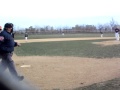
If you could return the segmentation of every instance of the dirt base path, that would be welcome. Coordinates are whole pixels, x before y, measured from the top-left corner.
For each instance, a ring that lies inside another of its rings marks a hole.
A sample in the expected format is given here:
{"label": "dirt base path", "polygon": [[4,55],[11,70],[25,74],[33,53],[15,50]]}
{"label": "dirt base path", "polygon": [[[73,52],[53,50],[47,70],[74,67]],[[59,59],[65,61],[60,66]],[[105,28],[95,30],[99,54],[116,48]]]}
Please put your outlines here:
{"label": "dirt base path", "polygon": [[[58,41],[67,41],[80,40],[90,40],[103,39],[116,39],[113,37],[102,37],[104,38],[96,37],[91,37],[87,38],[57,38],[43,39],[29,39],[28,38],[27,43],[36,42],[45,42]],[[16,40],[17,42],[22,43],[26,43],[26,41],[24,40]]]}
{"label": "dirt base path", "polygon": [[[49,90],[58,89],[62,90],[67,89],[72,89],[78,87],[86,86],[91,84],[109,80],[113,79],[117,77],[120,77],[120,60],[119,58],[103,59],[86,58],[76,57],[62,57],[56,56],[52,57],[46,56],[29,56],[23,57],[25,56],[19,57],[14,54],[13,58],[15,61],[17,69],[25,76],[25,78],[35,85],[37,86],[42,90]],[[23,65],[29,65],[32,67],[20,67]],[[22,40],[17,40],[22,43]],[[29,42],[33,42],[31,41],[29,40]],[[49,41],[52,40],[51,38]],[[36,41],[37,42],[40,40]],[[23,42],[25,42],[24,40]],[[34,41],[35,43],[35,40]]]}
{"label": "dirt base path", "polygon": [[[47,89],[47,90],[58,89],[62,90],[65,89],[70,89],[82,86],[90,85],[91,84],[100,82],[113,79],[117,77],[120,77],[120,60],[119,58],[107,59],[97,59],[89,58],[71,57],[56,57],[36,56],[31,57],[31,56],[24,57],[20,57],[14,56],[14,60],[16,60],[16,65],[18,69],[30,82],[44,90]],[[21,65],[31,65],[31,67],[22,68]]]}

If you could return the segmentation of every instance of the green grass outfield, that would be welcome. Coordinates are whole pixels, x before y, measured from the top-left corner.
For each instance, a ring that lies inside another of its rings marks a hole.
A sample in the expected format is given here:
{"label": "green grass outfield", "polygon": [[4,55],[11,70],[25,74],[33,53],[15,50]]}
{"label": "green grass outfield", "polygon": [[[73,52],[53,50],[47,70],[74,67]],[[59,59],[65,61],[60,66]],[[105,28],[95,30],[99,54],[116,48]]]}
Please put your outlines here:
{"label": "green grass outfield", "polygon": [[92,42],[96,42],[107,41],[105,40],[79,40],[81,41],[77,40],[79,41],[68,41],[52,42],[43,42],[27,43],[23,43],[21,47],[19,47],[15,48],[15,53],[19,56],[72,56],[83,57],[100,58],[107,58],[120,57],[120,45],[106,46],[104,46],[104,47],[100,45],[92,44]]}
{"label": "green grass outfield", "polygon": [[103,82],[99,83],[95,83],[95,84],[89,86],[81,87],[73,89],[74,90],[120,90],[120,78],[115,78],[115,79]]}
{"label": "green grass outfield", "polygon": [[[73,34],[65,34],[64,36],[61,34],[56,34],[46,35],[36,34],[30,35],[29,34],[28,39],[38,39],[51,38],[77,38],[81,37],[79,38],[90,37],[100,37],[100,33],[99,32],[97,33],[87,33]],[[19,35],[15,34],[15,38],[16,40],[20,39],[24,39],[24,34]],[[106,37],[114,37],[114,33],[104,33],[103,36]]]}

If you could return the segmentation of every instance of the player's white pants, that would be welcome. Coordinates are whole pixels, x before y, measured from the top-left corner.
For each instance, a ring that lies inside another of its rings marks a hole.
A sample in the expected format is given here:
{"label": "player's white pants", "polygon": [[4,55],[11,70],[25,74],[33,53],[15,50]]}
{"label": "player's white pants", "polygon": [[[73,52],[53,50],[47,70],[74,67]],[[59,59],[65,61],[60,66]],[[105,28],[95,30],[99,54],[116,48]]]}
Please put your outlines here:
{"label": "player's white pants", "polygon": [[28,38],[29,37],[25,37],[26,42]]}
{"label": "player's white pants", "polygon": [[115,36],[116,40],[119,40],[119,33],[115,33]]}
{"label": "player's white pants", "polygon": [[101,39],[103,36],[103,34],[101,34]]}

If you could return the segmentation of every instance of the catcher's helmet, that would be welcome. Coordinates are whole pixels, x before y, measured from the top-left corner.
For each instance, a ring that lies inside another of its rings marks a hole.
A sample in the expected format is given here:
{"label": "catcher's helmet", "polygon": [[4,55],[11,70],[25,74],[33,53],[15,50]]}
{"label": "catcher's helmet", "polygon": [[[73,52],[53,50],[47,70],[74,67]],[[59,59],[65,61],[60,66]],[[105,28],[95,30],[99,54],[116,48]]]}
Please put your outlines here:
{"label": "catcher's helmet", "polygon": [[13,28],[13,24],[11,23],[6,23],[4,26],[4,28]]}

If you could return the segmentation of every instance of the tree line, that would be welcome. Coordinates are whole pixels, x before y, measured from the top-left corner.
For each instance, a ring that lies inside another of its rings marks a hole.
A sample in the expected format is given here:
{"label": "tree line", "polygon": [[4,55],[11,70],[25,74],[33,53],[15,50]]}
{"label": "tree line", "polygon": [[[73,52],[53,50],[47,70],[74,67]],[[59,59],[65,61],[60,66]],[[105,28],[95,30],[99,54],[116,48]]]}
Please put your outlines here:
{"label": "tree line", "polygon": [[27,28],[26,28],[23,30],[19,30],[15,31],[15,33],[22,34],[26,32],[30,34],[52,34],[67,33],[81,33],[86,32],[84,33],[91,32],[104,32],[102,33],[107,32],[114,32],[114,28],[119,27],[120,27],[119,23],[118,25],[117,22],[112,18],[110,22],[106,24],[99,24],[95,26],[96,25],[80,25],[78,24],[72,27],[65,26],[65,27],[54,28],[53,26],[49,26],[49,25],[42,27],[37,26],[35,27],[31,26]]}

